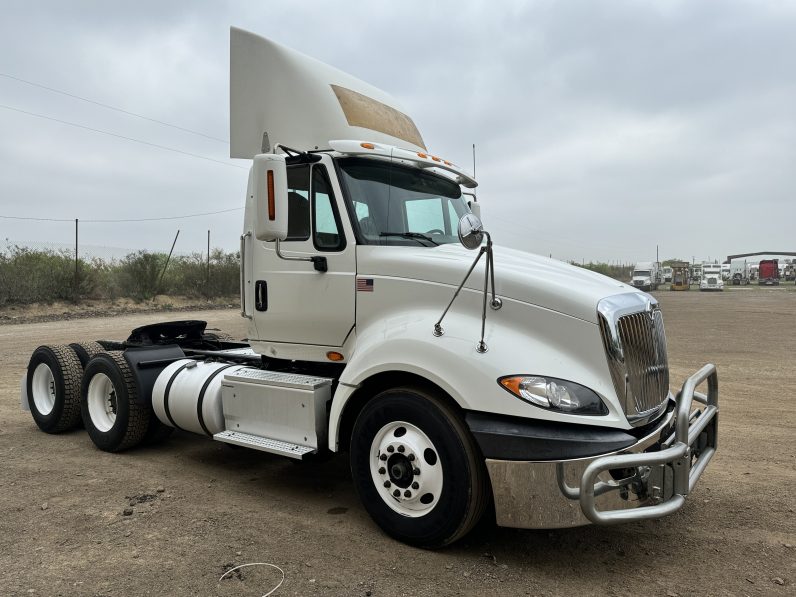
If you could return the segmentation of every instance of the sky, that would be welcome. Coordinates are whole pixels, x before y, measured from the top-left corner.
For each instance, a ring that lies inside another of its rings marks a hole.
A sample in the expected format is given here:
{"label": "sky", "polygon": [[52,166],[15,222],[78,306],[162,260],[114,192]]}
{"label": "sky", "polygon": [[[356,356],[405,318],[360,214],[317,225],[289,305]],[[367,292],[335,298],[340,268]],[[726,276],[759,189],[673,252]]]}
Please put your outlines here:
{"label": "sky", "polygon": [[[471,169],[475,143],[482,218],[497,243],[565,260],[631,262],[667,258],[706,260],[748,251],[796,249],[796,3],[785,0],[588,0],[511,2],[384,2],[158,1],[116,2],[4,0],[0,32],[0,216],[66,219],[63,223],[0,218],[0,240],[38,246],[67,246],[74,241],[74,218],[80,218],[80,244],[125,249],[168,250],[178,229],[177,252],[203,251],[210,229],[212,246],[234,251],[240,234],[248,161],[228,159],[228,111],[229,26],[239,26],[308,54],[379,87],[399,100],[434,153]],[[168,217],[221,211],[214,215],[153,222],[88,222],[84,220]],[[39,87],[47,87],[173,125],[166,126]],[[116,137],[63,123],[101,130]]]}

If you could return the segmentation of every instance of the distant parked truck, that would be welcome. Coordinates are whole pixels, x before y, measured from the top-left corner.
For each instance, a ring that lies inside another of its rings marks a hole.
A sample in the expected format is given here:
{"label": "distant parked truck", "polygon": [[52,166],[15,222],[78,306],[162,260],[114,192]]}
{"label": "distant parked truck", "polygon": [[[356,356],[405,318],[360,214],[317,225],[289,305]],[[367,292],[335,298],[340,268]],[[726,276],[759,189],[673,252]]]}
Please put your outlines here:
{"label": "distant parked truck", "polygon": [[796,264],[792,263],[785,264],[783,275],[785,281],[796,281]]}
{"label": "distant parked truck", "polygon": [[672,264],[672,273],[670,290],[675,291],[685,291],[690,290],[690,268],[688,262],[677,262]]}
{"label": "distant parked truck", "polygon": [[751,278],[751,269],[746,260],[742,261],[735,261],[730,264],[730,273],[733,286],[734,285],[746,285],[750,284]]}
{"label": "distant parked truck", "polygon": [[691,267],[691,282],[697,284],[701,282],[702,274],[702,264],[693,264]]}
{"label": "distant parked truck", "polygon": [[669,266],[665,266],[667,267],[663,267],[663,278],[666,283],[672,282],[673,267]]}
{"label": "distant parked truck", "polygon": [[759,264],[758,273],[758,285],[779,285],[780,277],[778,263],[778,259],[770,259],[766,260],[761,260]]}
{"label": "distant parked truck", "polygon": [[721,275],[723,280],[726,281],[730,280],[731,274],[731,264],[722,264],[721,267]]}
{"label": "distant parked truck", "polygon": [[644,291],[657,290],[658,286],[663,283],[662,269],[659,262],[640,262],[635,265],[632,275],[631,285]]}
{"label": "distant parked truck", "polygon": [[702,278],[700,282],[700,291],[714,290],[717,291],[723,291],[724,287],[724,282],[722,278],[722,266],[719,264],[705,264],[702,268]]}

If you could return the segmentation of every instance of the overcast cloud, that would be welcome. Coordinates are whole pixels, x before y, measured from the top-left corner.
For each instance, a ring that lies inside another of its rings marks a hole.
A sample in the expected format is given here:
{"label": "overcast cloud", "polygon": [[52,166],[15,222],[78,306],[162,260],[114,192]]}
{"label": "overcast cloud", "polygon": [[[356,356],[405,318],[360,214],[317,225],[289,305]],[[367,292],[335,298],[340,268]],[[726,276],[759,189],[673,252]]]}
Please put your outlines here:
{"label": "overcast cloud", "polygon": [[[471,165],[471,143],[477,143],[479,191],[484,220],[499,243],[564,259],[635,261],[654,258],[657,243],[663,257],[707,259],[745,251],[796,250],[796,34],[796,3],[781,1],[668,1],[406,2],[165,2],[26,2],[4,1],[0,33],[0,73],[18,77],[221,138],[228,138],[228,29],[231,24],[279,41],[372,83],[398,98],[418,125],[430,150],[463,165]],[[0,215],[90,219],[160,217],[241,207],[247,178],[246,160],[229,160],[226,144],[115,112],[0,76],[0,104],[217,159],[218,164],[0,108]],[[82,224],[80,240],[91,245],[167,250],[177,228],[182,229],[178,251],[202,250],[210,227],[216,247],[236,248],[242,212],[164,223]],[[73,224],[0,220],[0,239],[70,243]]]}

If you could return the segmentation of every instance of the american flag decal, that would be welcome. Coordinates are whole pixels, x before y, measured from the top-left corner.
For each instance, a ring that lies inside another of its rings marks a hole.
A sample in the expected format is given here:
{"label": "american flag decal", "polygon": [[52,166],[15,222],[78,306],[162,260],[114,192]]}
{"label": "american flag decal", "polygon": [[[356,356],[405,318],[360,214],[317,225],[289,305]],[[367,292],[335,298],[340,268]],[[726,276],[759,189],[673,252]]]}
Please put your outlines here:
{"label": "american flag decal", "polygon": [[371,278],[356,278],[356,290],[359,292],[373,292],[374,288],[374,280]]}

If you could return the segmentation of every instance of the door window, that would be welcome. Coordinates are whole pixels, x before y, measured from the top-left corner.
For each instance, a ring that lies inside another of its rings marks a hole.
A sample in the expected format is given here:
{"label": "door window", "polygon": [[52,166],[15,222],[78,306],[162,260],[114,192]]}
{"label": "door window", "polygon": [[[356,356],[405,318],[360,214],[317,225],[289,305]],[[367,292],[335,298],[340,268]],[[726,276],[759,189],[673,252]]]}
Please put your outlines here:
{"label": "door window", "polygon": [[316,249],[322,251],[336,251],[341,250],[345,247],[344,236],[341,231],[340,221],[330,183],[325,167],[315,165],[312,170],[312,198],[314,229],[313,236],[313,242]]}
{"label": "door window", "polygon": [[287,167],[288,191],[288,230],[286,241],[305,241],[309,239],[310,227],[310,203],[309,198],[310,190],[310,165],[298,165]]}

